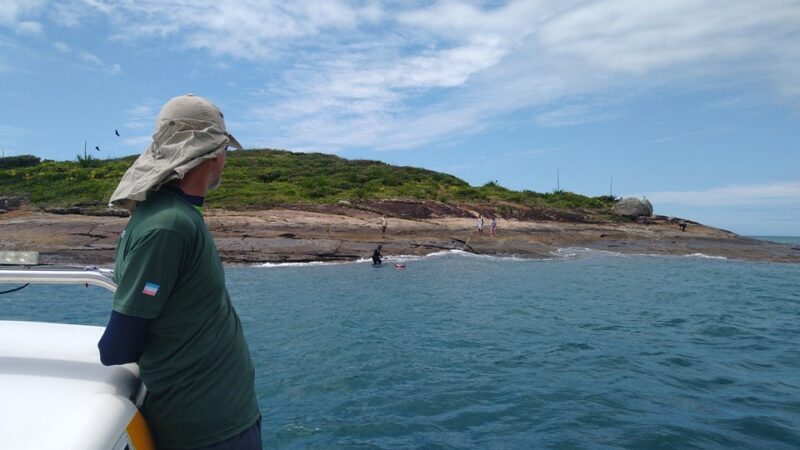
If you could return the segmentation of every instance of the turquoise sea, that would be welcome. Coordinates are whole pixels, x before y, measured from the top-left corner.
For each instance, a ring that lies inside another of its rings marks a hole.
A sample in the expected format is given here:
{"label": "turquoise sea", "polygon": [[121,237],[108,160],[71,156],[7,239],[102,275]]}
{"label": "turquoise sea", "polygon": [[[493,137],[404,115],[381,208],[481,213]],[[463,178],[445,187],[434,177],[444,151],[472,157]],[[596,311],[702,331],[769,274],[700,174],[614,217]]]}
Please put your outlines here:
{"label": "turquoise sea", "polygon": [[[787,449],[800,447],[800,264],[751,263],[703,257],[626,256],[567,248],[549,260],[517,260],[449,253],[420,258],[389,258],[387,267],[373,268],[367,263],[226,268],[229,289],[242,319],[256,366],[265,448],[451,449],[604,448],[742,448]],[[31,286],[13,295],[0,296],[0,319],[51,321],[103,325],[110,307],[111,295],[99,288]],[[783,238],[785,242],[800,245],[800,238]],[[404,261],[405,271],[390,266]]]}

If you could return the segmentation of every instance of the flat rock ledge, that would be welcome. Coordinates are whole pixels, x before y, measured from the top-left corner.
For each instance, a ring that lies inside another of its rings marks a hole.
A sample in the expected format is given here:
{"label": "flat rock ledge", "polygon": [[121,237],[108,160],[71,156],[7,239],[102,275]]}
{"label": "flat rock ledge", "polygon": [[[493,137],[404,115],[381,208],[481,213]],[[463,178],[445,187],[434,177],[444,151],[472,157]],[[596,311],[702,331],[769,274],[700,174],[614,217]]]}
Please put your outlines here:
{"label": "flat rock ledge", "polygon": [[[730,232],[679,219],[654,216],[640,223],[578,223],[529,220],[497,219],[497,238],[491,238],[487,225],[482,235],[476,232],[474,217],[439,217],[427,219],[402,219],[389,216],[388,231],[382,236],[380,229],[380,214],[362,209],[350,209],[343,205],[335,211],[288,209],[240,212],[212,210],[206,212],[206,220],[214,236],[223,261],[228,264],[246,264],[323,261],[351,261],[368,257],[377,245],[383,245],[383,255],[421,255],[450,250],[460,250],[480,254],[537,258],[552,258],[560,248],[577,247],[631,254],[686,255],[699,254],[743,260],[800,263],[800,248],[743,237]],[[0,251],[39,251],[41,263],[60,265],[113,265],[115,244],[128,221],[125,217],[43,212],[20,209],[0,214]],[[689,224],[682,232],[679,223]]]}

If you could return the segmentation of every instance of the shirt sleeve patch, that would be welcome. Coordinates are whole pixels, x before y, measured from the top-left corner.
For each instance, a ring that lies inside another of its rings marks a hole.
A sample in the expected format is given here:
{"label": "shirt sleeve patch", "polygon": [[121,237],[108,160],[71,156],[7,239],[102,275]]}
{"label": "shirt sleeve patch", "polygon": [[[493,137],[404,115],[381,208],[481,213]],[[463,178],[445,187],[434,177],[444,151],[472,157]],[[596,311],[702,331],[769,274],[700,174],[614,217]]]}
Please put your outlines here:
{"label": "shirt sleeve patch", "polygon": [[142,293],[146,295],[152,296],[156,296],[157,293],[160,287],[158,284],[147,282],[144,287]]}

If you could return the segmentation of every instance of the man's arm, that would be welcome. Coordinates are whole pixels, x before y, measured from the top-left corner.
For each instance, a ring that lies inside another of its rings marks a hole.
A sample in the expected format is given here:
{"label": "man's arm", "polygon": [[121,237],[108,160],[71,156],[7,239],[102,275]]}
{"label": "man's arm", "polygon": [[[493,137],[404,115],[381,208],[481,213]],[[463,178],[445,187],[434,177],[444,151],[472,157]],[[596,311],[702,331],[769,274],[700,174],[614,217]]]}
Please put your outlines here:
{"label": "man's arm", "polygon": [[144,347],[151,322],[158,317],[174,286],[177,281],[180,263],[184,250],[184,239],[179,235],[167,230],[158,229],[150,231],[139,237],[125,257],[126,268],[119,273],[112,312],[106,329],[98,344],[101,362],[105,365],[115,365],[138,361]]}
{"label": "man's arm", "polygon": [[149,326],[152,320],[112,311],[108,324],[103,335],[98,343],[100,354],[100,359],[103,365],[109,366],[137,362],[144,346]]}

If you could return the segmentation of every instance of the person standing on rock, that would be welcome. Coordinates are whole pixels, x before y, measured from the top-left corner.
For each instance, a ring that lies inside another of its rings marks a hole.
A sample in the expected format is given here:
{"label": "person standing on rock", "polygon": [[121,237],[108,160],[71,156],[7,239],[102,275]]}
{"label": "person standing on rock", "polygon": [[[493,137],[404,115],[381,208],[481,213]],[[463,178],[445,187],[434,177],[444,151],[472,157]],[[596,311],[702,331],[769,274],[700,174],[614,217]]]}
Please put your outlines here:
{"label": "person standing on rock", "polygon": [[483,234],[484,220],[481,214],[479,214],[479,218],[476,221],[476,226],[478,234],[482,235]]}
{"label": "person standing on rock", "polygon": [[381,216],[381,234],[384,235],[387,229],[388,222],[386,218],[385,214]]}
{"label": "person standing on rock", "polygon": [[153,141],[126,172],[110,199],[110,205],[123,207],[132,211],[130,220],[119,240],[115,255],[114,280],[118,285],[108,325],[98,344],[101,361],[105,366],[138,362],[142,381],[149,390],[141,409],[158,448],[261,449],[261,417],[254,387],[254,367],[239,318],[230,300],[222,265],[215,243],[200,212],[205,195],[220,184],[228,146],[241,149],[240,143],[227,132],[222,112],[208,100],[190,94],[171,99],[162,108],[157,118]]}
{"label": "person standing on rock", "polygon": [[495,216],[492,216],[492,220],[490,224],[491,237],[494,238],[496,238],[496,225],[497,225]]}

